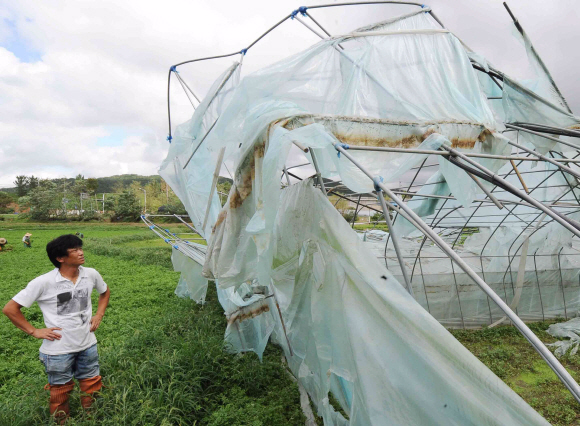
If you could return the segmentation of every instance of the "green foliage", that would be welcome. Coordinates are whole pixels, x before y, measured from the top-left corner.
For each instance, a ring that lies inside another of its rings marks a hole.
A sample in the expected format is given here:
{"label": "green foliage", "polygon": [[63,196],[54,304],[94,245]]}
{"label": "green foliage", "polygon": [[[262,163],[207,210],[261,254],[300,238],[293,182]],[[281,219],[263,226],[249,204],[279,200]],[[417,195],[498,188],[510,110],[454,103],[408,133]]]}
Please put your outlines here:
{"label": "green foliage", "polygon": [[119,196],[115,207],[113,221],[137,221],[141,213],[141,208],[139,204],[138,200],[134,192],[130,190],[126,190],[121,194]]}
{"label": "green foliage", "polygon": [[37,187],[28,192],[28,205],[31,210],[30,215],[33,220],[41,221],[45,221],[52,218],[56,218],[60,215],[64,216],[64,212],[61,205],[58,201],[58,196],[56,184],[47,180],[42,180]]}
{"label": "green foliage", "polygon": [[377,212],[371,216],[371,221],[376,222],[380,221],[384,221],[385,219],[384,214]]}
{"label": "green foliage", "polygon": [[[553,425],[563,425],[580,424],[580,407],[539,355],[515,327],[511,326],[499,326],[491,329],[487,328],[479,330],[451,330],[452,334],[488,367],[514,390]],[[545,332],[550,323],[546,322],[528,323],[531,330],[545,343],[551,343],[557,340]],[[580,357],[567,355],[560,360],[576,380],[580,379]]]}
{"label": "green foliage", "polygon": [[[143,187],[153,182],[163,185],[161,177],[157,175],[149,176],[143,176],[131,174],[125,175],[117,175],[108,177],[96,178],[90,178],[86,179],[87,190],[92,189],[94,184],[92,180],[96,179],[97,183],[97,187],[92,191],[95,193],[106,193],[121,192],[125,189],[128,189],[133,182],[138,182],[139,186]],[[23,196],[27,194],[30,177],[24,176],[18,176],[14,182],[15,188],[0,188],[0,190],[8,192],[16,192],[18,196]],[[76,178],[60,178],[50,180],[55,183],[61,188],[61,192],[65,192],[64,187],[69,193],[76,180],[85,180],[84,176],[78,174]],[[38,184],[38,178],[33,177]]]}
{"label": "green foliage", "polygon": [[[138,215],[132,214],[120,216],[115,214],[118,195],[125,191],[132,191],[140,202],[142,207],[145,200],[143,189],[147,192],[146,208],[147,212],[157,213],[159,208],[163,207],[160,212],[167,212],[178,214],[187,214],[183,205],[177,196],[159,176],[122,175],[105,178],[87,178],[80,174],[73,178],[61,178],[41,181],[45,187],[48,181],[55,185],[54,190],[41,199],[35,196],[34,205],[37,211],[32,219],[37,221],[62,220],[67,219],[73,221],[101,220],[110,214],[114,221],[118,217],[122,221],[138,220]],[[18,201],[20,211],[32,206],[29,195],[40,183],[36,177],[20,176],[16,183],[20,184],[20,188],[6,188],[7,193],[15,194],[13,201]],[[219,183],[221,189],[229,191],[231,183],[228,179],[220,178]],[[43,206],[36,205],[39,201],[43,201]],[[122,202],[121,209],[128,206]],[[105,211],[101,216],[95,212]],[[0,215],[4,211],[0,205]],[[105,205],[101,202],[104,195]],[[55,198],[49,200],[49,194]],[[222,196],[222,202],[227,197]],[[16,194],[20,189],[20,195]]]}
{"label": "green foliage", "polygon": [[28,176],[26,182],[27,190],[30,191],[38,187],[39,185],[39,178],[36,177],[32,175],[29,178]]}
{"label": "green foliage", "polygon": [[105,197],[104,206],[104,210],[107,211],[113,211],[115,207],[116,203],[116,197],[114,196],[109,195]]}
{"label": "green foliage", "polygon": [[5,213],[10,213],[14,210],[7,206],[13,202],[13,197],[9,194],[5,192],[0,192],[0,214]]}
{"label": "green foliage", "polygon": [[97,191],[99,183],[98,184],[98,179],[93,178],[89,178],[88,180],[87,178],[87,189],[89,193],[93,193],[93,194]]}
{"label": "green foliage", "polygon": [[96,192],[101,193],[108,193],[117,192],[120,188],[119,192],[130,187],[132,183],[137,182],[139,187],[144,187],[154,181],[161,182],[161,177],[157,175],[149,176],[143,176],[132,174],[127,174],[125,175],[119,175],[108,177],[98,178],[99,185]]}
{"label": "green foliage", "polygon": [[353,210],[349,210],[343,213],[342,215],[346,221],[350,223],[351,222],[353,221],[353,216],[354,218],[355,223],[359,215],[355,215],[354,208]]}
{"label": "green foliage", "polygon": [[[90,418],[83,414],[79,401],[78,386],[71,395],[71,418],[66,425],[304,425],[304,419],[300,409],[298,388],[289,378],[280,362],[281,352],[275,347],[268,348],[261,363],[255,354],[233,355],[228,352],[223,339],[226,322],[214,288],[210,286],[206,304],[201,306],[190,300],[177,298],[173,292],[180,276],[168,267],[171,250],[167,247],[161,255],[166,266],[151,263],[150,257],[137,255],[129,262],[123,249],[129,242],[146,241],[153,235],[145,226],[117,224],[61,224],[40,225],[31,228],[29,224],[12,224],[13,231],[1,230],[8,240],[17,240],[25,229],[34,234],[33,248],[26,250],[15,244],[14,251],[2,253],[2,285],[0,289],[0,301],[5,302],[25,286],[28,281],[52,268],[43,249],[48,240],[65,233],[83,232],[85,236],[85,254],[88,266],[97,268],[111,289],[111,302],[101,325],[96,334],[99,342],[100,364],[105,387]],[[0,323],[0,425],[51,425],[48,410],[48,393],[42,389],[47,379],[37,355],[40,342],[19,331],[2,314]],[[42,315],[36,304],[23,312],[35,326],[42,326]],[[120,251],[100,255],[95,252],[107,244]],[[95,310],[97,295],[93,293],[93,306]]]}
{"label": "green foliage", "polygon": [[71,188],[70,186],[70,190],[75,196],[78,194],[85,193],[88,191],[87,188],[87,182],[83,176],[79,174],[80,175],[77,175],[72,186]]}
{"label": "green foliage", "polygon": [[16,187],[16,192],[19,197],[21,197],[25,196],[28,190],[27,187],[27,177],[23,175],[18,175],[20,176],[17,176],[14,182],[14,184]]}
{"label": "green foliage", "polygon": [[27,195],[29,191],[33,190],[39,186],[39,179],[32,175],[30,177],[23,175],[19,175],[21,176],[17,176],[14,182],[17,196],[20,197]]}
{"label": "green foliage", "polygon": [[167,254],[169,246],[165,244],[160,247],[153,246],[137,247],[127,247],[127,243],[139,241],[158,241],[159,239],[154,233],[148,232],[149,233],[110,238],[106,240],[102,239],[88,238],[85,239],[85,248],[91,252],[99,255],[106,256],[129,261],[137,261],[143,264],[161,266],[167,268],[172,268],[171,258]]}
{"label": "green foliage", "polygon": [[218,180],[218,184],[217,187],[218,191],[228,195],[231,189],[232,183],[230,180],[225,180],[221,181]]}

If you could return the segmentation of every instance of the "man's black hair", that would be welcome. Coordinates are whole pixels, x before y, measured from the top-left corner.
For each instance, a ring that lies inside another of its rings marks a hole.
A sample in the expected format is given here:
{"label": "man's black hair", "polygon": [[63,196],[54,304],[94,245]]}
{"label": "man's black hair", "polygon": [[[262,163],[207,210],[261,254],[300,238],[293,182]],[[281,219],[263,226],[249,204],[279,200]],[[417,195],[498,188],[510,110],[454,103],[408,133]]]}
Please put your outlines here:
{"label": "man's black hair", "polygon": [[66,234],[68,235],[63,235],[51,241],[47,244],[46,249],[49,259],[53,263],[55,267],[60,269],[61,263],[57,259],[57,257],[66,257],[68,254],[68,249],[82,248],[83,242],[80,238],[76,236],[71,234]]}

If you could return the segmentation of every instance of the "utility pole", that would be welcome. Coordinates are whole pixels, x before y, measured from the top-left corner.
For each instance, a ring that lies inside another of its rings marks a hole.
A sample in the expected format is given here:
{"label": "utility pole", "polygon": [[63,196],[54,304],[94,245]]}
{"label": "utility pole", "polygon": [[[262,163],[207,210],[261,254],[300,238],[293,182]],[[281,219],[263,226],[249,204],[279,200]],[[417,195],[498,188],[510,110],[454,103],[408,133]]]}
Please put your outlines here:
{"label": "utility pole", "polygon": [[146,213],[146,190],[142,188],[138,188],[144,192],[144,208],[143,213]]}

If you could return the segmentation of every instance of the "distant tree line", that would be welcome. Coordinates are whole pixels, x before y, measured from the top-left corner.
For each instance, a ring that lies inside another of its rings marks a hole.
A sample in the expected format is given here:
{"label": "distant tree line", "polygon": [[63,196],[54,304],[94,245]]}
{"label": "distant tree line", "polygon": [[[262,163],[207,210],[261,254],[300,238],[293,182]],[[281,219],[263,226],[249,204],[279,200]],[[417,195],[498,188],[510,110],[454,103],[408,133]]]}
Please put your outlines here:
{"label": "distant tree line", "polygon": [[[161,177],[157,175],[149,176],[144,176],[132,174],[119,175],[99,178],[91,178],[87,179],[90,189],[97,193],[109,193],[118,192],[129,188],[134,182],[138,182],[139,186],[143,187],[154,181],[161,182]],[[0,191],[11,193],[16,193],[19,197],[24,196],[31,190],[37,187],[40,179],[33,175],[29,176],[21,175],[16,177],[13,188],[0,188]],[[68,188],[74,185],[79,176],[75,178],[58,178],[49,180],[62,188]]]}
{"label": "distant tree line", "polygon": [[[0,192],[0,213],[13,213],[15,205],[23,216],[35,221],[72,220],[96,220],[109,219],[113,221],[138,221],[140,216],[144,212],[155,214],[188,214],[183,204],[167,184],[158,176],[121,175],[104,178],[86,178],[80,174],[73,178],[43,179],[33,176],[18,176],[14,182],[15,188],[9,188],[7,192]],[[231,180],[220,177],[217,188],[222,205],[226,202],[231,185]],[[107,187],[110,192],[100,192]]]}

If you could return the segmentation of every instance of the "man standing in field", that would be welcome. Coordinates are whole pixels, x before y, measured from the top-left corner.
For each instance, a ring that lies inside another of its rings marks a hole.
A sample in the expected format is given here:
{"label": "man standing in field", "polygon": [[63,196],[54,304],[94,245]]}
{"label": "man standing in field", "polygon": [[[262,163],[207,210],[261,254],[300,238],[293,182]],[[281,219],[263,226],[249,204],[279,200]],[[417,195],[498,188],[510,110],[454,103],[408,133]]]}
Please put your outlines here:
{"label": "man standing in field", "polygon": [[[33,280],[11,300],[6,304],[2,311],[17,328],[38,339],[44,339],[40,348],[40,359],[45,367],[49,383],[45,388],[50,390],[50,413],[63,423],[69,415],[69,395],[74,387],[73,376],[78,380],[81,392],[81,405],[87,410],[93,402],[93,393],[102,389],[96,338],[94,332],[99,327],[109,301],[110,291],[100,275],[95,269],[82,267],[85,262],[81,239],[73,235],[63,235],[48,243],[46,248],[49,259],[55,265],[55,269]],[[28,322],[21,311],[22,307],[29,307],[36,301],[42,311],[46,328],[38,330]],[[100,293],[96,315],[92,316],[91,294],[94,288]]]}

